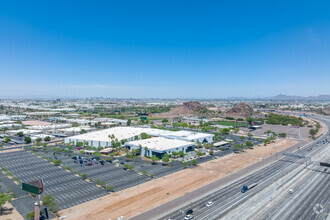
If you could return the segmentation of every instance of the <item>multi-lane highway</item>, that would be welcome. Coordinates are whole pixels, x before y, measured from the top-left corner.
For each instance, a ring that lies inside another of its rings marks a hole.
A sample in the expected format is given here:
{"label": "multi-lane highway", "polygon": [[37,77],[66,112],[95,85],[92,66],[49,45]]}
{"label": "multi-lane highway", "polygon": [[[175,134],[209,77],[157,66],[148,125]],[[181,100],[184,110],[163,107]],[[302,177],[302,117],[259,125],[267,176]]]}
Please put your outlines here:
{"label": "multi-lane highway", "polygon": [[[192,192],[190,197],[186,196],[189,200],[182,202],[182,198],[174,200],[138,216],[132,219],[185,219],[186,211],[192,208],[194,219],[283,219],[326,219],[329,212],[329,200],[330,196],[329,179],[330,171],[324,171],[324,167],[309,162],[312,161],[328,161],[330,158],[329,150],[330,146],[327,142],[330,138],[328,128],[326,133],[313,142],[299,148],[300,149],[293,152],[296,154],[306,156],[306,158],[280,157],[269,165],[235,181],[220,189],[212,190],[213,185],[209,185],[209,192],[198,190]],[[241,189],[243,185],[248,185],[256,182],[258,185],[245,193],[241,193]],[[317,119],[321,120],[330,128],[330,123],[329,119],[324,117],[318,117]],[[214,202],[212,206],[208,207],[205,204],[210,201]],[[169,207],[177,207],[171,210],[166,209]],[[293,193],[288,193],[292,187]],[[306,169],[306,160],[308,166]]]}

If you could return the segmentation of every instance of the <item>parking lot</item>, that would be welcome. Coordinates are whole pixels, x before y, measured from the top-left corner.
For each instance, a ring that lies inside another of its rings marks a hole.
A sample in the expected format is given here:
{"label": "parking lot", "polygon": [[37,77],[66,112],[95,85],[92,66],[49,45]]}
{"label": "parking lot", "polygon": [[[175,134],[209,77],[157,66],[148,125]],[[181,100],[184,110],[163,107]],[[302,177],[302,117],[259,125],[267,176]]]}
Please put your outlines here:
{"label": "parking lot", "polygon": [[[26,151],[20,151],[4,153],[0,154],[0,165],[4,167],[23,182],[27,183],[42,178],[44,182],[44,195],[49,194],[55,198],[59,206],[59,210],[64,209],[101,197],[108,194],[105,188],[107,186],[114,186],[114,191],[120,191],[140,184],[148,181],[154,178],[162,177],[181,170],[186,167],[179,159],[167,164],[159,162],[144,161],[139,157],[133,160],[123,157],[125,156],[115,158],[114,162],[111,163],[105,162],[103,166],[99,161],[93,160],[87,163],[94,163],[90,166],[86,166],[85,160],[93,158],[93,156],[84,155],[79,153],[74,155],[82,156],[84,161],[83,165],[77,160],[72,159],[72,154],[61,152],[63,153],[54,152],[51,147],[47,147],[42,150],[34,150],[36,155]],[[214,154],[201,157],[193,156],[195,157],[190,159],[197,159],[198,163],[206,162],[232,153],[233,149],[229,146],[237,143],[244,144],[246,140],[240,140],[239,136],[229,135],[225,137],[236,141],[226,145],[226,150],[214,149]],[[27,194],[23,195],[20,192],[20,197],[12,201],[13,206],[24,216],[29,212],[33,210],[33,204],[35,200]],[[62,160],[62,165],[72,168],[71,173],[62,168],[56,166],[41,157],[42,157]],[[98,180],[106,183],[104,188],[97,187],[94,181]],[[124,164],[132,165],[135,167],[130,171],[124,168]],[[256,144],[263,142],[253,138],[248,140]],[[89,182],[82,179],[81,174],[87,174],[86,178],[92,180]],[[189,166],[186,168],[194,168],[194,166]],[[61,146],[63,149],[67,146]],[[143,171],[147,173],[144,176]]]}
{"label": "parking lot", "polygon": [[[77,177],[72,173],[68,173],[63,169],[59,168],[40,158],[25,151],[16,151],[7,153],[0,154],[0,165],[4,167],[23,182],[27,183],[33,181],[40,179],[43,179],[44,183],[44,191],[43,195],[49,194],[53,196],[56,200],[60,209],[65,209],[79,204],[108,194],[105,189],[98,188],[95,184],[84,181],[81,177]],[[29,196],[22,197],[17,199],[12,202],[14,206],[20,213],[23,217],[29,212],[33,210],[34,199]]]}
{"label": "parking lot", "polygon": [[[105,186],[115,186],[114,191],[119,191],[148,181],[149,178],[147,176],[139,175],[137,172],[125,170],[121,167],[117,167],[113,164],[105,163],[105,165],[101,165],[99,162],[93,161],[93,166],[83,166],[79,163],[75,163],[75,160],[72,159],[71,156],[66,156],[61,154],[57,154],[56,157],[61,160],[64,166],[68,166],[72,168],[72,171],[77,171],[78,173],[87,174],[87,178],[92,178],[93,181],[98,180],[107,182]],[[50,157],[54,157],[52,153],[47,153],[46,156]]]}

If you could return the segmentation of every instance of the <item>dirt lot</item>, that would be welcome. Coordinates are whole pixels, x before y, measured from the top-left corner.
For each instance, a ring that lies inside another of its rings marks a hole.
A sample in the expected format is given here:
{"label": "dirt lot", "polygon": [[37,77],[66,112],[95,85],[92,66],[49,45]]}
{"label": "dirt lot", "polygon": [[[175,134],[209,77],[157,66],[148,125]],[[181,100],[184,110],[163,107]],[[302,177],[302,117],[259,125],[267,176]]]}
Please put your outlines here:
{"label": "dirt lot", "polygon": [[12,205],[10,203],[6,203],[2,209],[2,215],[0,215],[0,220],[23,220],[24,218],[18,213],[16,209],[14,209]]}
{"label": "dirt lot", "polygon": [[88,202],[60,212],[61,216],[69,216],[65,219],[98,219],[102,220],[115,219],[123,215],[126,218],[132,217],[183,195],[245,167],[259,160],[298,143],[294,140],[279,140],[267,146],[260,145],[241,154],[231,154],[209,162],[204,163],[193,169],[187,169],[128,189],[123,191],[112,194],[105,197]]}
{"label": "dirt lot", "polygon": [[[311,140],[309,132],[311,128],[306,126],[307,127],[302,127],[298,128],[289,126],[275,125],[267,124],[263,124],[261,129],[250,131],[250,129],[246,128],[240,128],[239,134],[245,135],[247,132],[251,133],[255,136],[260,137],[267,137],[267,135],[263,133],[268,130],[270,130],[278,134],[281,133],[286,133],[288,138],[301,139],[299,140],[309,141]],[[322,122],[320,123],[321,127],[316,136],[318,136],[322,134],[325,130],[325,126]],[[310,126],[311,124],[315,130],[315,125],[316,125],[315,121],[309,118],[304,118],[304,120],[308,121]]]}
{"label": "dirt lot", "polygon": [[22,149],[9,149],[7,150],[1,150],[0,153],[5,153],[17,151],[22,151]]}
{"label": "dirt lot", "polygon": [[40,125],[42,126],[47,125],[51,125],[52,123],[41,121],[35,120],[33,121],[22,121],[22,124],[25,125],[31,126]]}
{"label": "dirt lot", "polygon": [[[310,135],[309,136],[309,132],[310,128],[306,127],[296,128],[296,127],[277,125],[263,124],[261,129],[250,131],[254,136],[262,136],[266,137],[266,134],[264,134],[265,131],[270,130],[278,134],[279,133],[286,133],[288,138],[296,138],[304,140],[307,140]],[[241,128],[242,131],[247,132],[250,130],[246,128]]]}

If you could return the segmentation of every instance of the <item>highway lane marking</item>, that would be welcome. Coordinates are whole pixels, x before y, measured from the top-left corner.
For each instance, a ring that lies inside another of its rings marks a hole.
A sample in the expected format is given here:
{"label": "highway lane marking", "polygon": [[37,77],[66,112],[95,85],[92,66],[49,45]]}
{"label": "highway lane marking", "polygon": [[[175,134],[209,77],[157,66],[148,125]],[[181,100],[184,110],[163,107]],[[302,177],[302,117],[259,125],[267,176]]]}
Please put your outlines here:
{"label": "highway lane marking", "polygon": [[[317,174],[313,179],[313,180],[312,182],[310,178],[308,181],[309,184],[305,184],[303,188],[302,187],[302,191],[306,192],[310,192],[312,190],[311,187],[308,187],[312,184],[313,186],[314,181],[318,176]],[[291,201],[289,200],[287,205],[286,206],[286,207],[290,207],[293,202],[297,202],[297,198],[301,196],[302,195],[296,194],[292,197],[291,196]],[[284,211],[285,211],[282,207],[282,211],[277,211],[275,217],[277,216]],[[293,208],[295,207],[292,208],[290,209],[285,212],[289,212],[291,213]],[[316,182],[315,184],[317,184]],[[306,189],[307,187],[307,191]]]}
{"label": "highway lane marking", "polygon": [[[271,197],[274,198],[272,197],[277,195],[275,194],[282,194],[282,192],[281,191],[277,191],[276,189],[275,193],[272,189]],[[259,193],[256,193],[260,195],[261,192],[262,194],[262,191],[264,191],[264,193],[268,193],[267,192],[267,190],[268,186],[267,188],[266,187],[265,189],[260,191]],[[269,186],[270,187],[273,187],[275,183],[276,186],[276,182],[281,181],[280,180],[279,178],[277,181],[273,183]],[[265,207],[269,207],[271,203],[270,203]],[[285,184],[285,185],[288,184],[288,180]],[[245,219],[248,217],[246,216],[243,218]],[[264,203],[268,201],[269,200],[262,202]],[[289,180],[290,183],[292,180]],[[302,175],[302,173],[299,174]],[[287,175],[289,175],[288,173]],[[283,176],[282,178],[284,178]],[[261,208],[263,208],[262,206]],[[260,211],[260,208],[259,209]],[[266,191],[266,192],[265,191],[266,190]]]}
{"label": "highway lane marking", "polygon": [[[282,196],[281,196],[277,199],[273,201],[272,199],[272,203],[270,203],[266,206],[267,208],[254,218],[258,219],[262,214],[263,214],[271,208],[277,203],[277,201],[281,200],[284,196],[288,195],[286,191],[279,192],[280,196],[282,193]],[[300,180],[300,182],[302,181],[304,180]],[[309,176],[312,174],[307,175]],[[302,178],[304,179],[307,177]],[[298,183],[294,184],[297,185],[297,184]],[[289,180],[292,181],[294,180]]]}
{"label": "highway lane marking", "polygon": [[[304,179],[311,175],[314,173],[307,173],[307,176],[307,177],[301,177],[301,175],[306,175],[306,172],[308,172],[308,170],[304,169],[304,167],[303,166],[300,170],[298,166],[297,168],[291,171],[291,172],[295,172],[295,174],[287,174],[285,175],[291,177],[287,180],[286,181],[285,185],[287,185],[289,180],[289,182],[292,182],[294,180],[291,178],[297,178],[298,176],[296,175],[300,175],[299,176],[300,181],[294,185],[296,185],[300,183]],[[237,207],[229,212],[225,216],[229,215],[233,211],[239,207],[241,207],[257,195],[261,192],[265,190],[274,184],[274,183],[270,185],[257,193],[253,196],[247,200],[245,201]],[[305,171],[305,174],[300,171]],[[278,179],[277,182],[281,180],[279,179]],[[269,210],[267,209],[272,208],[270,207],[266,209]],[[284,178],[285,178],[285,176],[281,177]],[[279,193],[283,193],[285,192],[281,192]],[[321,150],[324,151],[325,149]],[[281,197],[282,198],[285,194]],[[269,205],[265,206],[268,207]],[[266,211],[265,209],[264,213]],[[260,215],[259,213],[258,217]],[[296,170],[298,171],[293,171]]]}

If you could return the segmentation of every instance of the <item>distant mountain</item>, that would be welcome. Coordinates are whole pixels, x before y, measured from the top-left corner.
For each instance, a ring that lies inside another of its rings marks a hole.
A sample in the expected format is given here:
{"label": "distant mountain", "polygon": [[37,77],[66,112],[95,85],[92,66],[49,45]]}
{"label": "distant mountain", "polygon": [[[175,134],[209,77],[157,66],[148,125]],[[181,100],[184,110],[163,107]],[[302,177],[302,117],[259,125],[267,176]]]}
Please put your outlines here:
{"label": "distant mountain", "polygon": [[292,96],[281,94],[278,95],[273,97],[264,98],[268,100],[292,100],[309,101],[330,101],[330,95],[326,95],[312,96],[305,97],[301,96]]}

